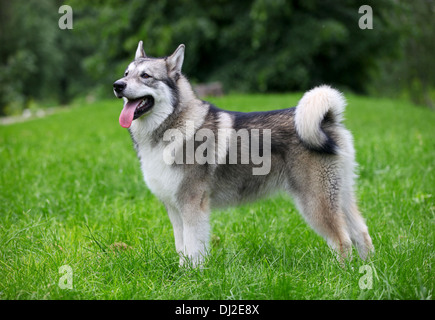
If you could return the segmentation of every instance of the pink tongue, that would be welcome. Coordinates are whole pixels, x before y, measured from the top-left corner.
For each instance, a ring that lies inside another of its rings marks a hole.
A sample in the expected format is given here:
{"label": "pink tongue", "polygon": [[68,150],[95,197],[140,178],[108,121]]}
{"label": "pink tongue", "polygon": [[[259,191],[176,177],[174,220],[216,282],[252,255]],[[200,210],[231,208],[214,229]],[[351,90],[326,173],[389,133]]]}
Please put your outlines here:
{"label": "pink tongue", "polygon": [[136,108],[142,100],[138,99],[140,100],[129,101],[125,104],[119,118],[119,122],[121,126],[125,128],[129,128],[130,127],[134,117],[134,113]]}

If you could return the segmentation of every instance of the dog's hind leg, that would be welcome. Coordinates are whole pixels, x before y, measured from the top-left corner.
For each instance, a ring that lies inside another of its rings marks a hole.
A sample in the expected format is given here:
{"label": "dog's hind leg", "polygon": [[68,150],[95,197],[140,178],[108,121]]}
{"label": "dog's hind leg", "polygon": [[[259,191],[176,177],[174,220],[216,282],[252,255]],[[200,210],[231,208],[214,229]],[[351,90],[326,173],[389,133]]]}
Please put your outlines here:
{"label": "dog's hind leg", "polygon": [[296,203],[303,216],[310,226],[319,234],[326,239],[328,245],[338,253],[340,262],[350,256],[352,245],[350,235],[340,203],[340,182],[338,177],[335,172],[334,164],[330,165],[324,165],[320,162],[314,161],[311,167],[307,169],[299,181],[298,186],[292,193],[295,197]]}
{"label": "dog's hind leg", "polygon": [[374,251],[374,249],[370,235],[369,235],[367,226],[365,222],[358,209],[354,196],[351,191],[346,190],[346,194],[343,194],[342,209],[345,215],[345,219],[349,230],[351,239],[353,243],[356,247],[361,258],[361,259],[365,260],[369,254],[369,253]]}
{"label": "dog's hind leg", "polygon": [[329,246],[339,254],[339,259],[341,261],[349,257],[351,253],[351,246],[352,244],[343,213],[339,207],[334,208],[327,204],[327,200],[321,196],[314,194],[308,196],[300,197],[297,201],[298,207],[308,224],[320,235],[326,240]]}
{"label": "dog's hind leg", "polygon": [[356,165],[355,160],[355,153],[350,132],[344,129],[339,129],[340,143],[340,149],[339,154],[340,160],[341,198],[341,208],[344,214],[346,223],[347,224],[351,239],[357,249],[360,256],[364,261],[370,252],[370,251],[374,251],[371,238],[370,237],[367,226],[358,209],[354,191],[354,181],[356,177],[355,170]]}

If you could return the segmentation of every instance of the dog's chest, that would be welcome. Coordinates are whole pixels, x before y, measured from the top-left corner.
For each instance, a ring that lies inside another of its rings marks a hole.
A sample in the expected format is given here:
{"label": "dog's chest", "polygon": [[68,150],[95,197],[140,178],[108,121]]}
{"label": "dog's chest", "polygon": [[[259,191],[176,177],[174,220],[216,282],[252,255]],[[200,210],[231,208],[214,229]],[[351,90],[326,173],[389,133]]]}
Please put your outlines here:
{"label": "dog's chest", "polygon": [[177,192],[183,177],[182,172],[179,168],[174,167],[165,163],[163,159],[163,148],[159,146],[152,146],[148,143],[135,144],[140,161],[141,167],[146,185],[159,199],[165,203],[176,203]]}

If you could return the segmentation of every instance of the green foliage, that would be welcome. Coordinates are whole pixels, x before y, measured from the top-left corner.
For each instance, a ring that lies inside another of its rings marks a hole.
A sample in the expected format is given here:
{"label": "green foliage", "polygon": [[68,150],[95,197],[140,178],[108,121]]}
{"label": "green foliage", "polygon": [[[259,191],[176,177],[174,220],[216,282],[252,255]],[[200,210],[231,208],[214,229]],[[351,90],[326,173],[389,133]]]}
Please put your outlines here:
{"label": "green foliage", "polygon": [[81,67],[81,59],[91,50],[86,43],[81,42],[73,30],[66,31],[59,29],[58,24],[59,15],[58,10],[62,1],[43,0],[33,1],[19,0],[17,1],[0,1],[1,16],[0,23],[0,41],[2,45],[0,49],[0,113],[19,111],[33,99],[48,101],[55,101],[62,104],[68,102],[74,96],[83,92],[84,87],[89,84],[88,78]]}
{"label": "green foliage", "polygon": [[395,57],[385,57],[376,62],[380,67],[380,71],[373,79],[372,92],[379,93],[379,88],[388,92],[392,97],[404,93],[416,104],[426,106],[435,109],[435,59],[432,58],[435,51],[435,41],[433,41],[433,30],[435,30],[435,1],[431,0],[425,1],[415,1],[411,2],[403,0],[397,4],[386,18],[391,26],[399,36],[399,49]]}
{"label": "green foliage", "polygon": [[[131,59],[139,39],[144,40],[146,50],[150,56],[163,56],[169,54],[181,43],[185,43],[187,48],[184,71],[193,79],[199,81],[221,80],[228,88],[238,91],[277,91],[304,90],[318,84],[326,82],[351,88],[358,92],[363,92],[371,70],[378,58],[394,51],[396,35],[385,27],[381,13],[394,4],[390,1],[369,2],[380,16],[376,19],[376,32],[358,29],[358,7],[368,1],[288,1],[281,0],[233,1],[226,0],[216,1],[201,1],[183,1],[175,3],[171,1],[148,2],[144,1],[130,1],[128,5],[116,1],[110,5],[95,3],[91,9],[86,4],[87,17],[76,23],[77,28],[95,38],[92,42],[98,47],[87,61],[88,70],[100,79],[114,80],[120,72]],[[88,32],[105,26],[100,32]]]}
{"label": "green foliage", "polygon": [[[420,1],[410,4],[403,1],[387,0],[263,0],[247,1],[220,0],[146,1],[139,0],[123,1],[37,0],[0,1],[0,114],[18,112],[33,100],[53,101],[63,104],[78,96],[109,97],[112,93],[111,84],[122,75],[127,63],[132,60],[138,41],[144,40],[146,53],[152,56],[167,56],[181,43],[187,44],[184,71],[194,82],[221,81],[227,91],[250,92],[282,92],[308,89],[323,82],[360,93],[370,92],[383,93],[390,91],[408,90],[415,101],[425,103],[431,99],[427,93],[435,86],[432,55],[433,49],[432,38],[434,1]],[[62,30],[58,28],[59,8],[64,3],[73,8],[73,30]],[[361,30],[357,24],[362,15],[357,11],[361,5],[369,5],[373,8],[374,30]]]}

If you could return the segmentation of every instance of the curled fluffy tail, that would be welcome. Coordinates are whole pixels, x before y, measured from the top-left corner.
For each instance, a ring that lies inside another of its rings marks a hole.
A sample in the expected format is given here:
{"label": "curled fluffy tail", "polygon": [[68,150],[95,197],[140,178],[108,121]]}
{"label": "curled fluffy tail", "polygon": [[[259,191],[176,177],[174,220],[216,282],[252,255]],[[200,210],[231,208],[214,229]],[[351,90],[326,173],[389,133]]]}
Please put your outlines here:
{"label": "curled fluffy tail", "polygon": [[337,146],[331,134],[336,126],[342,121],[342,114],[346,105],[346,100],[340,92],[326,85],[323,85],[306,92],[296,107],[295,116],[295,127],[298,134],[303,143],[309,148],[317,151],[335,154]]}

